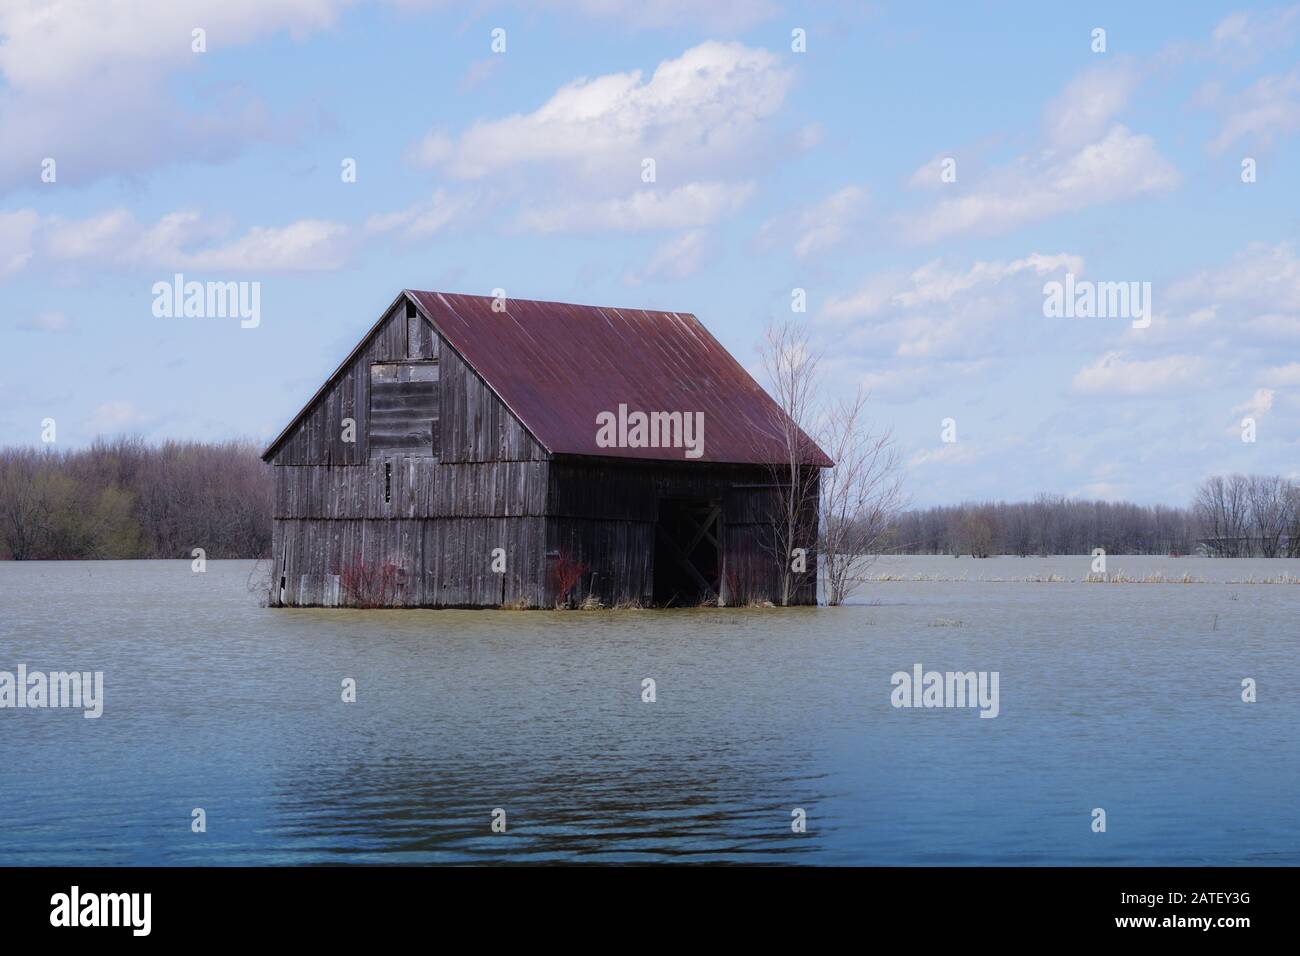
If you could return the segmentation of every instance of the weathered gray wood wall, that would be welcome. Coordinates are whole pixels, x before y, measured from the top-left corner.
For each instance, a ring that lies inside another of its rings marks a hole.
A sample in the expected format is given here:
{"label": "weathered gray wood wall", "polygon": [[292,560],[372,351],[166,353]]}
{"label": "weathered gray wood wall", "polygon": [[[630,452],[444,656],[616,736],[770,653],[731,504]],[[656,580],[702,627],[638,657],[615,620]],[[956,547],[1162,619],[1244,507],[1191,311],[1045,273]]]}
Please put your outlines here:
{"label": "weathered gray wood wall", "polygon": [[[547,489],[547,454],[491,391],[421,317],[409,316],[402,301],[378,325],[333,385],[326,389],[273,457],[275,481],[273,601],[295,606],[331,606],[348,603],[345,569],[358,563],[371,569],[393,564],[400,576],[392,603],[401,606],[541,606],[544,602],[544,513]],[[356,421],[355,443],[343,442],[343,418]],[[505,573],[492,571],[493,553],[498,548],[505,550]]]}
{"label": "weathered gray wood wall", "polygon": [[[446,347],[441,358],[441,389],[442,411],[441,460],[448,462],[477,462],[543,460],[548,457],[546,452],[496,395],[453,349]],[[564,399],[557,395],[557,402]]]}
{"label": "weathered gray wood wall", "polygon": [[[765,467],[580,460],[560,460],[551,462],[546,506],[547,604],[553,604],[556,598],[551,568],[561,554],[590,568],[576,594],[579,601],[589,593],[606,604],[634,601],[649,604],[652,599],[659,499],[676,498],[708,499],[722,505],[721,566],[726,601],[774,600],[779,590],[779,574],[772,548],[771,508],[780,502],[779,494],[771,488],[772,473]],[[815,576],[797,590],[794,603],[816,603]],[[816,528],[814,515],[808,543],[810,567],[816,567]]]}
{"label": "weathered gray wood wall", "polygon": [[[400,570],[400,584],[393,593],[393,606],[424,607],[543,606],[542,516],[499,518],[276,520],[273,545],[285,591],[278,602],[291,606],[338,606],[350,603],[342,585],[349,565],[361,559],[376,571],[389,564]],[[506,573],[492,571],[492,550],[505,549]]]}
{"label": "weathered gray wood wall", "polygon": [[[544,515],[547,487],[547,463],[543,461],[509,461],[489,463],[442,463],[432,459],[394,456],[359,466],[285,466],[275,469],[275,517],[284,519],[411,518],[452,517],[531,516]],[[391,488],[389,500],[385,500],[386,465]]]}

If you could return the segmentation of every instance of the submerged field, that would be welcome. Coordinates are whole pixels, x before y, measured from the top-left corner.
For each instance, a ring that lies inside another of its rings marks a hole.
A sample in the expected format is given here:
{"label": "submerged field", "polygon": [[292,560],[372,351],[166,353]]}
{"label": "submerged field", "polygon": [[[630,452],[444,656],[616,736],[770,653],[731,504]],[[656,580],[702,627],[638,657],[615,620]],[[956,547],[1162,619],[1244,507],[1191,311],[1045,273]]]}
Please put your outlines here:
{"label": "submerged field", "polygon": [[[1300,864],[1300,741],[1300,584],[1246,584],[1298,574],[1300,561],[1108,558],[1108,572],[1139,578],[1195,578],[1190,587],[1088,584],[1089,557],[962,559],[901,556],[880,561],[856,605],[842,608],[568,612],[264,610],[247,588],[252,562],[214,561],[199,575],[185,562],[0,563],[0,669],[104,671],[103,717],[85,720],[78,710],[0,709],[0,864],[224,864],[346,862],[771,862],[845,864]],[[999,716],[982,720],[974,708],[893,708],[890,676],[919,664],[927,670],[999,672]],[[1259,701],[1242,702],[1242,678],[1255,679]],[[1107,833],[1091,832],[1091,812],[1106,809]],[[807,833],[791,832],[793,809],[806,811]],[[205,809],[207,832],[191,832],[192,810]],[[341,701],[343,679],[356,680],[356,703]],[[506,833],[491,832],[494,809],[506,811]],[[656,702],[643,703],[643,679],[655,680]]]}

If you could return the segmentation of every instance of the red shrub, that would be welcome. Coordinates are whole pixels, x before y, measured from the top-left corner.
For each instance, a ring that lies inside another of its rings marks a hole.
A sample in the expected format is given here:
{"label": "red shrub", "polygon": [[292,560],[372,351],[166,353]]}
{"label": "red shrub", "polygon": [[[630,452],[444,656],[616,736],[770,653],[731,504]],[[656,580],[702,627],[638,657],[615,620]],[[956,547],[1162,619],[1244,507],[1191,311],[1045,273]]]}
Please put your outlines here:
{"label": "red shrub", "polygon": [[561,549],[552,566],[551,571],[558,605],[568,605],[570,593],[587,571],[587,567],[584,563],[574,560],[566,549]]}
{"label": "red shrub", "polygon": [[405,585],[406,572],[394,563],[368,562],[358,558],[339,569],[339,583],[347,604],[361,608],[371,608],[392,606],[399,590]]}

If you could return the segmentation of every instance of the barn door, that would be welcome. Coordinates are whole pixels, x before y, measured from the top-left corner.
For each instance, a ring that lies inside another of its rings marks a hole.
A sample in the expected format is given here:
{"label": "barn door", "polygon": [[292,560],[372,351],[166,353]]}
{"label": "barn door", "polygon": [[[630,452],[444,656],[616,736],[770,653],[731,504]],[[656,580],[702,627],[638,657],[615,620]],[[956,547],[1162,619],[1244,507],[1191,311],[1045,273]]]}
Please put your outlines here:
{"label": "barn door", "polygon": [[659,500],[654,559],[654,604],[661,606],[691,606],[716,602],[719,591],[721,543],[721,502],[709,499],[673,499]]}

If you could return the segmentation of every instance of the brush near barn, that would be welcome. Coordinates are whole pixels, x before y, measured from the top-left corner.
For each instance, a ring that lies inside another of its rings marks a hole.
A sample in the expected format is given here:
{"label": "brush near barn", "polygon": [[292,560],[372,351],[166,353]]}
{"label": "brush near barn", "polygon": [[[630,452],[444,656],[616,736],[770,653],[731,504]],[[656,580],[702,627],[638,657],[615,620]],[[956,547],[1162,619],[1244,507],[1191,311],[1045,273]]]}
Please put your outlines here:
{"label": "brush near barn", "polygon": [[[790,543],[811,572],[799,575],[788,604],[816,604],[817,476],[830,461],[693,315],[407,290],[402,292],[262,456],[275,472],[272,604],[291,606],[480,607],[548,608],[576,604],[670,606],[778,601]],[[798,537],[783,539],[776,529],[797,485],[802,487]]]}

